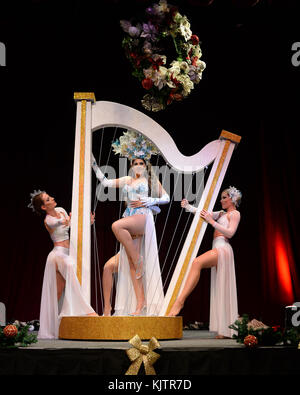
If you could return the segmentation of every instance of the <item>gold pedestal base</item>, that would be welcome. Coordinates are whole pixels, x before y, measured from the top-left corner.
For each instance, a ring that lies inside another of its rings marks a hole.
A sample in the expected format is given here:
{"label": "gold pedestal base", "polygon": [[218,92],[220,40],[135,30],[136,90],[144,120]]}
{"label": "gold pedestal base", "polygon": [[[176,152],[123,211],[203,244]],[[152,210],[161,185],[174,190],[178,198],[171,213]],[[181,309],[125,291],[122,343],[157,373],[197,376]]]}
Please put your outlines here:
{"label": "gold pedestal base", "polygon": [[182,338],[183,328],[182,317],[139,317],[117,316],[106,317],[84,316],[74,317],[62,317],[59,330],[59,339],[80,340],[130,340],[133,336],[137,335],[143,340],[147,340],[153,337],[157,339],[178,339]]}

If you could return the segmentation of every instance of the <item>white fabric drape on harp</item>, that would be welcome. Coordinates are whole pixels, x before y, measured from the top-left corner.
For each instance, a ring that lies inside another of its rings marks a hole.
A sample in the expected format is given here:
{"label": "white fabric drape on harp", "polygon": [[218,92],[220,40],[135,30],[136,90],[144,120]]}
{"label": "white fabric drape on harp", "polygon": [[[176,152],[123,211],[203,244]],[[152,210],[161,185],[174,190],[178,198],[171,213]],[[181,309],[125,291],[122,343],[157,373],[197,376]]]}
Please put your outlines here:
{"label": "white fabric drape on harp", "polygon": [[[59,334],[59,327],[60,321],[63,316],[80,316],[94,313],[93,309],[85,300],[82,294],[80,284],[77,278],[74,268],[75,266],[72,258],[68,255],[69,251],[67,248],[55,246],[49,254],[47,258],[44,274],[40,312],[40,326],[38,334],[38,339],[57,339]],[[57,298],[56,264],[59,271],[65,280],[65,289],[58,303]]]}

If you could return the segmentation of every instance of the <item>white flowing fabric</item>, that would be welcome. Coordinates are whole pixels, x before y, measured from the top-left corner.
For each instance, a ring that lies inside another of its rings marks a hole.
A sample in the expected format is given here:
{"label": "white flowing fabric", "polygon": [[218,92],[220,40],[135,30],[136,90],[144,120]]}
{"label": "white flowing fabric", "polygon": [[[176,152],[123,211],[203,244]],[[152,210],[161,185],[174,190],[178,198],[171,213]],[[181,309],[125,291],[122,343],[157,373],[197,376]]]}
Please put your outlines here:
{"label": "white flowing fabric", "polygon": [[[164,297],[158,254],[156,234],[152,211],[148,208],[144,208],[138,212],[146,215],[144,235],[142,238],[140,254],[143,256],[143,265],[145,273],[142,278],[146,303],[146,310],[145,315],[150,316],[156,316],[158,315],[162,305]],[[132,283],[127,255],[123,246],[121,244],[118,273],[118,279],[116,288],[115,315],[120,316],[125,316],[135,311],[137,301]],[[135,239],[134,242],[138,248],[139,239]]]}
{"label": "white flowing fabric", "polygon": [[[48,254],[44,274],[40,312],[40,328],[38,334],[38,339],[57,339],[59,334],[59,327],[60,321],[63,316],[80,316],[94,313],[93,309],[85,300],[81,292],[81,288],[74,269],[75,265],[72,259],[68,254],[69,250],[63,247],[57,246]],[[56,266],[65,280],[65,289],[58,303],[57,299]]]}
{"label": "white flowing fabric", "polygon": [[238,317],[238,312],[237,295],[235,269],[233,250],[227,239],[222,236],[219,236],[214,239],[212,248],[216,248],[218,252],[218,262],[217,267],[211,267],[210,312],[210,317],[209,330],[224,336],[231,337],[236,332],[228,327],[233,324]]}

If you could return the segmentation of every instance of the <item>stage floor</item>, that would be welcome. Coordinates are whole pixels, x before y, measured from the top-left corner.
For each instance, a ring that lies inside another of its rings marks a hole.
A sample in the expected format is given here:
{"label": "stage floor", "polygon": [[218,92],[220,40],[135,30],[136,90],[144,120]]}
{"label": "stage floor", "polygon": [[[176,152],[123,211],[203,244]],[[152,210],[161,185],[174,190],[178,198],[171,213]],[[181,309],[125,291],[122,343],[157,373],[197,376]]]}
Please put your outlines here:
{"label": "stage floor", "polygon": [[[214,348],[224,348],[228,347],[233,348],[244,348],[244,346],[238,343],[233,339],[215,339],[216,333],[203,330],[184,330],[182,339],[168,340],[159,340],[160,348],[165,350],[184,349],[188,350],[190,348],[194,350],[197,348],[201,349]],[[46,340],[41,339],[36,342],[25,349],[70,349],[74,348],[79,349],[116,349],[125,350],[132,346],[126,341],[104,341],[60,340]],[[148,344],[148,340],[144,340],[142,344]]]}
{"label": "stage floor", "polygon": [[[201,383],[205,376],[210,380],[212,376],[217,377],[240,377],[261,376],[277,378],[291,375],[299,377],[300,373],[300,351],[295,347],[287,346],[259,347],[250,349],[232,339],[215,339],[215,333],[204,330],[184,330],[182,340],[159,340],[160,347],[154,351],[159,354],[159,358],[155,363],[156,376],[201,376]],[[127,341],[38,340],[38,342],[27,347],[14,349],[0,349],[0,376],[6,375],[47,376],[107,376],[103,383],[111,382],[110,376],[123,377],[131,364],[126,351],[133,346]],[[146,376],[143,364],[139,371],[138,376]],[[143,339],[142,344],[147,345],[148,341]]]}

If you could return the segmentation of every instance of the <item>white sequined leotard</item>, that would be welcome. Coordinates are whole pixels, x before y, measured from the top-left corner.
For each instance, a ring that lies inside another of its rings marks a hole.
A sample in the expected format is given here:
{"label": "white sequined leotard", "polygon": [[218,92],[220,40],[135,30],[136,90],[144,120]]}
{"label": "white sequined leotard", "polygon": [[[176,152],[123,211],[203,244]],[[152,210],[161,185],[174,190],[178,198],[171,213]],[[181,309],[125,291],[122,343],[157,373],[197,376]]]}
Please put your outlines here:
{"label": "white sequined leotard", "polygon": [[150,208],[144,207],[140,207],[134,208],[130,207],[130,202],[135,201],[145,197],[148,197],[148,192],[149,188],[147,182],[143,181],[132,186],[132,185],[127,184],[123,187],[122,192],[122,196],[125,200],[127,204],[127,207],[124,213],[123,212],[123,217],[131,216],[135,214],[147,214],[152,211],[151,210]]}

